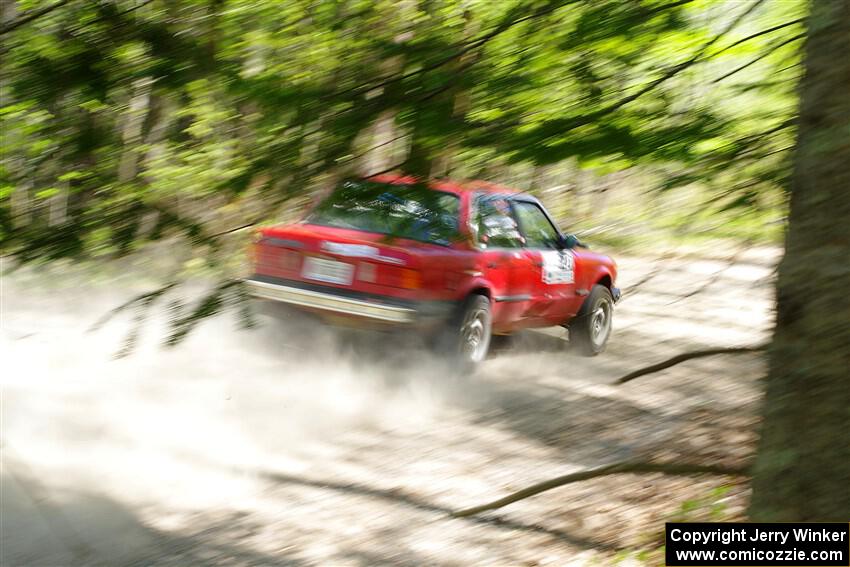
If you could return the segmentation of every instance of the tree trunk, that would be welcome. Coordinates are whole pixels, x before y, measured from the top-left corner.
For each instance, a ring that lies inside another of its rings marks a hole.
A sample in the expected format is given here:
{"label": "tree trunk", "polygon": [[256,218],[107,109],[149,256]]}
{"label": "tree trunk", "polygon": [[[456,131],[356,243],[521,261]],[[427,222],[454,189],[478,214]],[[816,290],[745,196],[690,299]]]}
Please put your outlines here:
{"label": "tree trunk", "polygon": [[137,174],[138,164],[138,146],[141,140],[144,120],[149,110],[152,81],[149,77],[144,77],[133,82],[131,89],[128,109],[124,117],[124,122],[122,126],[122,146],[123,152],[119,161],[118,180],[123,183],[134,179]]}
{"label": "tree trunk", "polygon": [[780,265],[777,287],[777,320],[770,352],[763,426],[754,474],[751,516],[754,521],[847,521],[850,516],[850,328],[850,140],[850,26],[850,2],[838,0],[812,1],[802,85],[798,137],[791,188],[790,213],[785,255]]}
{"label": "tree trunk", "polygon": [[68,219],[68,187],[67,182],[64,181],[57,183],[57,194],[49,198],[48,203],[48,225],[52,227],[64,224]]}
{"label": "tree trunk", "polygon": [[381,172],[393,166],[395,162],[396,139],[398,135],[395,127],[395,113],[392,109],[380,114],[372,125],[368,143],[369,147],[363,157],[361,166],[359,170],[362,175],[370,175],[376,172]]}

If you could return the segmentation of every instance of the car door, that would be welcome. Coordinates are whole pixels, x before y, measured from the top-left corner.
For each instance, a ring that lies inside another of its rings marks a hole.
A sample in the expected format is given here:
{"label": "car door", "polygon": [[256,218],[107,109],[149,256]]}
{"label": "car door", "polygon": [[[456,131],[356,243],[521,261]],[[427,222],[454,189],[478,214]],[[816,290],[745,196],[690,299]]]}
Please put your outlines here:
{"label": "car door", "polygon": [[508,199],[504,196],[488,194],[481,194],[476,197],[473,216],[473,227],[480,254],[480,270],[492,287],[493,295],[493,320],[496,331],[506,331],[521,327],[523,319],[531,304],[534,288],[532,261],[523,249],[524,241],[512,212]]}
{"label": "car door", "polygon": [[536,268],[532,278],[532,303],[529,309],[529,314],[543,323],[554,325],[560,324],[572,314],[576,302],[575,287],[575,258],[572,250],[564,250],[559,247],[559,232],[539,203],[532,200],[516,199],[511,203],[525,242],[525,250],[529,257],[532,265]]}

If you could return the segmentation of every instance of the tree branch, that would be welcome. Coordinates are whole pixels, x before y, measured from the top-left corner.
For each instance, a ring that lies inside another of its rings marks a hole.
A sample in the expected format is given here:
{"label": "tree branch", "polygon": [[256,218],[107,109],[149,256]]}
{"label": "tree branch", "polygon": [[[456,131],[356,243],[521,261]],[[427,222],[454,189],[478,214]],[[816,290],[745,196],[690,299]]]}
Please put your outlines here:
{"label": "tree branch", "polygon": [[712,45],[719,41],[729,33],[746,17],[766,0],[755,0],[749,7],[740,14],[723,30],[707,42],[689,59],[673,67],[660,77],[635,93],[626,97],[615,103],[597,112],[595,118],[606,115],[635,100],[673,77],[679,73],[704,59],[705,54]]}
{"label": "tree branch", "polygon": [[37,19],[70,2],[72,0],[61,0],[37,10],[30,11],[30,12],[21,16],[1,27],[0,28],[0,35],[3,35]]}
{"label": "tree branch", "polygon": [[782,47],[797,40],[805,38],[806,34],[799,34],[797,35],[775,44],[767,49],[766,51],[748,62],[730,71],[718,78],[713,80],[711,84],[715,84],[745,69],[763,59],[776,51]]}
{"label": "tree branch", "polygon": [[[630,297],[634,294],[644,285],[664,271],[665,267],[658,267],[642,278],[636,283],[631,285],[627,288],[623,289],[620,301],[624,300],[626,297]],[[656,263],[669,261],[677,258],[677,255],[672,251],[668,251],[654,260]]]}
{"label": "tree branch", "polygon": [[738,40],[711,55],[713,57],[725,52],[734,47],[758,37],[769,34],[793,25],[804,23],[806,19],[800,18],[762,30]]}
{"label": "tree branch", "polygon": [[262,217],[258,217],[246,223],[239,226],[221,231],[210,236],[213,238],[217,238],[231,234],[254,226],[262,220],[265,216],[265,213]]}
{"label": "tree branch", "polygon": [[734,266],[740,258],[749,248],[753,241],[748,240],[743,242],[739,248],[725,261],[725,266],[715,272],[704,282],[689,292],[678,297],[667,303],[668,306],[678,302],[689,298],[701,293],[719,280],[725,272]]}
{"label": "tree branch", "polygon": [[728,467],[715,465],[633,462],[621,462],[585,471],[581,471],[564,475],[540,482],[496,500],[480,505],[463,509],[452,513],[452,517],[465,517],[475,515],[485,511],[497,509],[552,489],[568,484],[616,474],[636,474],[657,473],[676,476],[686,476],[702,474],[733,476],[745,476],[749,474],[749,467]]}
{"label": "tree branch", "polygon": [[[707,58],[705,55],[708,50],[736,27],[746,17],[762,4],[766,0],[755,0],[747,9],[733,19],[728,26],[708,41],[692,56],[687,60],[672,67],[655,80],[644,86],[634,93],[591,113],[571,118],[551,120],[547,129],[552,129],[553,124],[559,126],[558,131],[543,138],[546,139],[561,135],[565,132],[591,123],[614,112],[636,100],[686,69]],[[538,144],[542,140],[537,140]]]}
{"label": "tree branch", "polygon": [[788,151],[795,149],[796,145],[792,145],[777,149],[767,152],[759,155],[757,159],[762,159],[769,156]]}
{"label": "tree branch", "polygon": [[[208,238],[212,240],[255,226],[267,216],[267,212],[262,214],[240,225],[209,235]],[[395,142],[405,137],[408,134],[402,134],[391,139],[373,146],[355,155],[340,161],[341,164],[346,164],[354,161],[377,149]],[[401,168],[405,162],[401,162],[391,166],[385,170],[363,176],[364,177],[371,177],[383,174]],[[311,163],[306,167],[311,167],[324,161],[324,157]]]}
{"label": "tree branch", "polygon": [[[765,131],[738,139],[733,142],[733,144],[740,144],[743,146],[751,142],[761,142],[769,139],[772,135],[796,124],[796,118],[790,118],[775,126]],[[731,157],[737,157],[740,152],[733,153]],[[728,163],[728,158],[724,158],[724,163]]]}
{"label": "tree branch", "polygon": [[523,11],[521,5],[517,5],[502,22],[485,34],[467,43],[457,50],[444,58],[415,70],[397,75],[386,77],[375,83],[365,82],[340,92],[331,95],[337,97],[352,94],[356,96],[372,90],[382,88],[420,74],[428,73],[441,67],[475,49],[482,47],[491,40],[518,24],[550,13],[561,7],[579,0],[568,0],[563,2],[554,1],[542,8],[530,14],[514,19],[515,14]]}
{"label": "tree branch", "polygon": [[91,326],[87,332],[93,332],[98,330],[116,315],[125,310],[135,305],[139,305],[144,308],[150,306],[153,302],[172,289],[180,284],[176,281],[172,281],[153,291],[144,293],[136,296],[114,308],[109,311]]}
{"label": "tree branch", "polygon": [[363,178],[367,179],[388,173],[394,171],[399,170],[408,162],[406,160],[399,163],[395,164],[377,172],[369,173],[368,175],[364,175]]}
{"label": "tree branch", "polygon": [[629,373],[617,379],[614,383],[618,385],[626,383],[639,377],[658,372],[687,361],[693,359],[717,355],[730,354],[740,354],[766,351],[767,345],[762,343],[761,345],[734,347],[720,347],[682,353],[664,361]]}

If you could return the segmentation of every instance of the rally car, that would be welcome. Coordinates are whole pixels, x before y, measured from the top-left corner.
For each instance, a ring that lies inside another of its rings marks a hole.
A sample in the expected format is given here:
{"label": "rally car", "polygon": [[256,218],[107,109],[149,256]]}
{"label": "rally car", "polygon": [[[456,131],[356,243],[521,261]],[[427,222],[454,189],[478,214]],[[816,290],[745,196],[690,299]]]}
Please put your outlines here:
{"label": "rally car", "polygon": [[561,232],[539,200],[529,194],[485,182],[424,181],[399,174],[344,181],[297,223],[258,229],[252,248],[254,272],[245,282],[250,294],[259,299],[283,303],[315,313],[331,324],[387,329],[405,328],[423,334],[435,348],[462,365],[473,366],[486,357],[493,335],[508,335],[521,329],[561,325],[569,329],[570,340],[582,354],[593,356],[603,351],[611,333],[613,307],[619,296],[616,265],[612,258],[590,251],[573,236]]}

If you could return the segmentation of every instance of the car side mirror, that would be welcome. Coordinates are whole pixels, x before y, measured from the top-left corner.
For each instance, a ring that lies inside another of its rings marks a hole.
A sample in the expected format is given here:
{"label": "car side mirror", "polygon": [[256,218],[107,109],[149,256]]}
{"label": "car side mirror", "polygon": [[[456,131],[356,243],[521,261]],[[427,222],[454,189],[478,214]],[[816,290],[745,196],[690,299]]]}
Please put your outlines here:
{"label": "car side mirror", "polygon": [[573,234],[568,234],[564,235],[559,235],[558,242],[558,247],[562,249],[572,249],[577,247],[581,245],[579,239]]}

